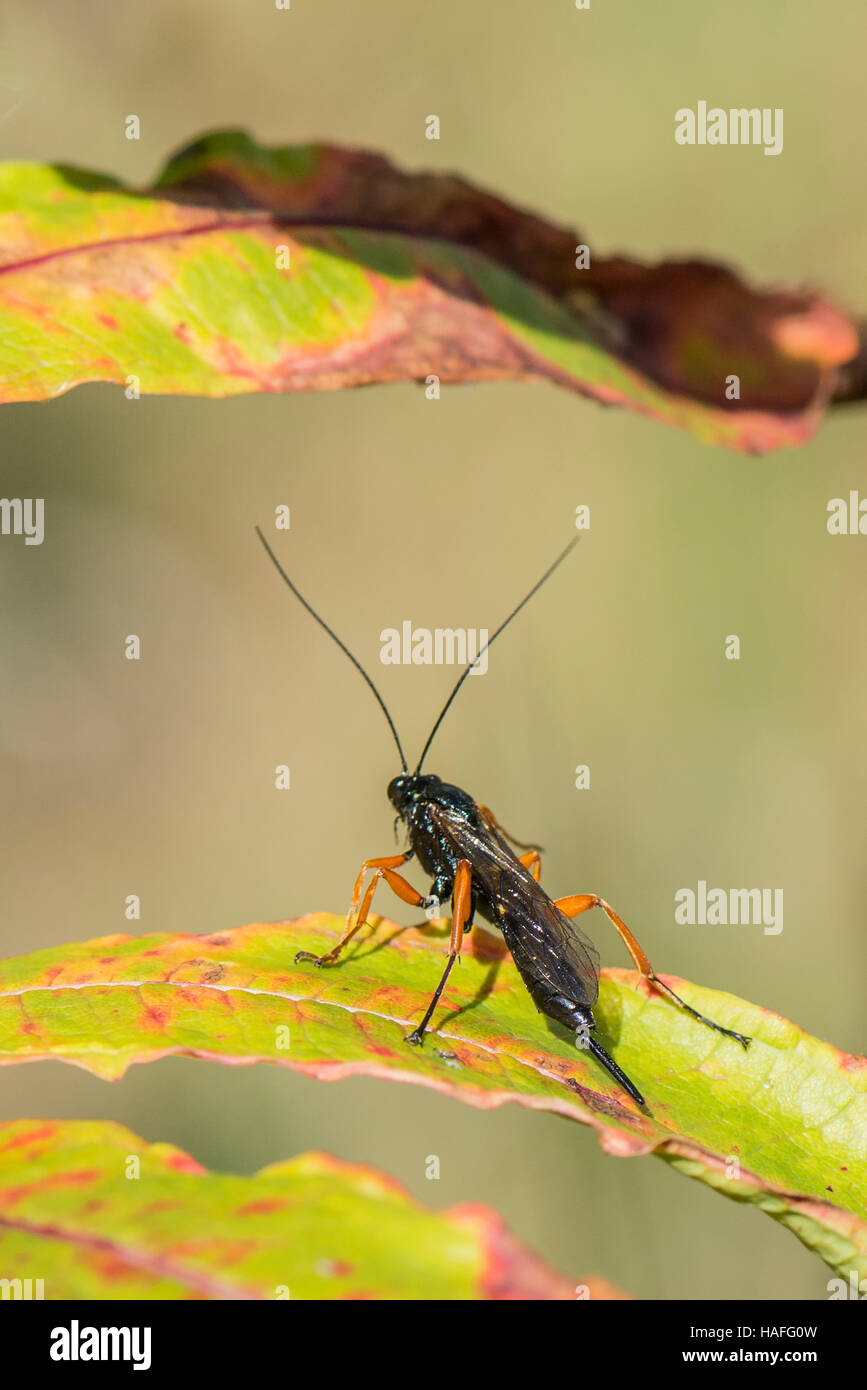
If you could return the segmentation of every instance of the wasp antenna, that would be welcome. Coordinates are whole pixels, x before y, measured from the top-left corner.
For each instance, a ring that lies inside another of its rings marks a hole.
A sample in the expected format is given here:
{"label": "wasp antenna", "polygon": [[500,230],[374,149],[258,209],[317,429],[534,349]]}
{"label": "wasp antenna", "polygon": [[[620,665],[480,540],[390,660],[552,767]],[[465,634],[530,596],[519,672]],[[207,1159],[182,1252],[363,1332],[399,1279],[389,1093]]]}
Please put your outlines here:
{"label": "wasp antenna", "polygon": [[540,589],[573,549],[581,538],[580,535],[573,538],[529,591],[503,621],[480,650],[476,657],[464,668],[436,720],[421,753],[414,773],[419,773],[435,736],[443,722],[445,716],[456,697],[461,687],[473,668],[497,638]]}
{"label": "wasp antenna", "polygon": [[345,644],[303,596],[283,568],[258,525],[255,530],[263,546],[278,572],[295,596],[306,610],[332,639],[360,673],[375,697],[385,716],[400,757],[403,772],[407,772],[408,768],[406,758],[394,723],[384,700],[369,674]]}

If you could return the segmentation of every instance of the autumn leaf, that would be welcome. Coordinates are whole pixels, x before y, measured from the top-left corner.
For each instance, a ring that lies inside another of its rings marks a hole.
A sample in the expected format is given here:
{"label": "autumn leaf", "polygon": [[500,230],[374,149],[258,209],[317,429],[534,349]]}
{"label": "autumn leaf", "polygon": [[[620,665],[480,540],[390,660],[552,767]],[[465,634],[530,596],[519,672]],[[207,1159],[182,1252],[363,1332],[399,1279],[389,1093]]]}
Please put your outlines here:
{"label": "autumn leaf", "polygon": [[813,433],[830,398],[853,399],[867,392],[854,322],[818,294],[801,290],[756,291],[724,267],[697,260],[647,265],[621,257],[605,258],[578,233],[520,209],[452,175],[402,172],[374,153],[325,145],[263,148],[241,131],[208,134],[175,155],[153,188],[138,191],[102,175],[64,166],[10,163],[0,168],[0,401],[42,400],[91,381],[117,382],[134,398],[139,392],[223,396],[252,391],[287,392],[433,378],[442,383],[502,379],[542,380],[692,431],[705,441],[755,452],[803,442]]}
{"label": "autumn leaf", "polygon": [[597,1017],[606,1046],[648,1099],[649,1113],[642,1113],[565,1031],[536,1011],[499,939],[481,929],[474,932],[423,1049],[408,1047],[404,1036],[420,1018],[441,972],[447,931],[443,923],[406,929],[384,920],[334,968],[322,970],[294,959],[297,950],[326,951],[338,937],[342,920],[321,913],[285,924],[249,926],[209,935],[113,936],[41,951],[0,964],[0,1063],[52,1059],[71,1061],[106,1079],[117,1079],[130,1064],[180,1054],[236,1065],[268,1060],[325,1081],[361,1074],[424,1085],[480,1108],[511,1102],[558,1113],[593,1127],[604,1150],[619,1157],[654,1154],[731,1198],[753,1204],[780,1221],[845,1277],[853,1267],[867,1276],[867,1060],[842,1053],[779,1016],[735,997],[665,976],[700,1011],[754,1039],[748,1051],[690,1019],[623,969],[603,971]]}
{"label": "autumn leaf", "polygon": [[628,1297],[603,1280],[568,1281],[517,1240],[490,1208],[466,1204],[435,1214],[414,1201],[398,1182],[371,1167],[344,1163],[324,1153],[310,1153],[269,1166],[251,1177],[209,1173],[187,1154],[167,1143],[149,1144],[119,1124],[103,1122],[22,1120],[0,1125],[0,1265],[7,1279],[40,1281],[45,1299],[445,1299],[536,1300],[615,1299]]}

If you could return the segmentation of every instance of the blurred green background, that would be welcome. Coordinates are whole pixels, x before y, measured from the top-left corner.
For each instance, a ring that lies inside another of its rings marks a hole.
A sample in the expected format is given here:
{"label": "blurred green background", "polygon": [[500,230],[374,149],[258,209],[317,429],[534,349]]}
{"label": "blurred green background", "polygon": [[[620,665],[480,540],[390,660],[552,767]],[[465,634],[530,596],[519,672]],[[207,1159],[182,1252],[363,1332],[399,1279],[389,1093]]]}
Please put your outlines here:
{"label": "blurred green background", "polygon": [[[827,500],[867,486],[864,412],[836,413],[810,447],[755,460],[703,447],[687,436],[544,386],[447,387],[437,404],[412,385],[312,396],[125,400],[119,388],[87,387],[54,402],[2,411],[2,495],[45,497],[47,537],[41,549],[1,543],[3,955],[125,930],[124,897],[142,895],[141,931],[205,931],[345,906],[360,861],[394,844],[385,784],[396,768],[386,728],[357,676],[281,588],[251,532],[283,502],[293,509],[282,551],[298,581],[376,674],[410,750],[418,746],[454,674],[439,668],[377,667],[382,626],[493,626],[569,536],[577,503],[591,505],[591,537],[463,693],[431,763],[493,807],[515,833],[544,843],[550,892],[599,891],[636,930],[658,968],[747,996],[850,1050],[864,1050],[866,540],[827,536]],[[144,183],[176,146],[208,128],[241,125],[270,143],[324,139],[376,148],[407,166],[451,169],[583,232],[600,253],[702,254],[732,262],[757,282],[810,283],[864,311],[864,12],[842,0],[716,6],[542,3],[304,3],[161,0],[144,5],[7,1],[0,98],[2,156],[71,161]],[[53,1063],[0,1071],[0,1116],[113,1118],[223,1170],[246,1172],[312,1146],[382,1166],[431,1206],[485,1200],[546,1257],[575,1277],[598,1272],[640,1297],[824,1297],[828,1272],[783,1229],[650,1161],[603,1158],[589,1129],[510,1106],[486,1115],[418,1088],[361,1079],[327,1086],[268,1065],[235,1069],[178,1059],[135,1068],[116,1087]],[[676,146],[673,111],[696,102],[785,108],[785,152]],[[674,892],[703,878],[716,885],[784,887],[785,931],[674,926]],[[627,963],[603,920],[591,924],[606,963]],[[291,764],[292,792],[274,791],[273,766]],[[123,660],[123,637],[142,636],[143,660]],[[741,662],[723,660],[725,634],[741,635]],[[573,768],[588,762],[593,789],[574,790]],[[442,140],[424,140],[424,116],[441,116]],[[425,1155],[441,1156],[440,1182],[424,1180]],[[124,139],[124,117],[141,116],[141,142]]]}

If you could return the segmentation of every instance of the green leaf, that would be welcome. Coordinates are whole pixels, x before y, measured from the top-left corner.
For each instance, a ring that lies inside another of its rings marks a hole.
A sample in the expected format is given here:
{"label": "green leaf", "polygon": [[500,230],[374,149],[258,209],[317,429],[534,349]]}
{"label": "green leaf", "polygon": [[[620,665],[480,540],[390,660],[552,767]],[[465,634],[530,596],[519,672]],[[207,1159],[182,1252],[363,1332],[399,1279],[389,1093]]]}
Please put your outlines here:
{"label": "green leaf", "polygon": [[[403,173],[376,154],[324,145],[264,149],[241,131],[205,135],[173,158],[152,189],[142,191],[76,168],[15,163],[0,166],[0,401],[46,399],[87,381],[119,382],[132,397],[138,392],[223,396],[252,391],[286,392],[438,377],[443,382],[502,379],[541,379],[687,429],[705,441],[756,451],[801,443],[813,433],[832,394],[858,395],[860,375],[842,370],[858,356],[858,330],[847,316],[817,295],[796,291],[756,292],[723,267],[698,261],[647,265],[592,253],[588,267],[575,266],[582,238],[450,175]],[[727,400],[727,383],[734,374],[740,381],[740,398]]]}
{"label": "green leaf", "polygon": [[[576,1285],[546,1266],[484,1206],[461,1206],[436,1214],[421,1206],[394,1180],[370,1167],[346,1164],[324,1153],[310,1153],[270,1166],[251,1177],[209,1173],[184,1152],[168,1144],[148,1144],[120,1124],[23,1120],[0,1125],[0,1266],[6,1279],[42,1280],[45,1299],[55,1299],[576,1299]],[[583,1297],[624,1298],[603,1280],[589,1280]]]}
{"label": "green leaf", "polygon": [[695,1022],[621,970],[603,971],[597,1016],[605,1043],[647,1098],[651,1114],[642,1114],[568,1034],[536,1011],[498,937],[477,929],[452,977],[424,1049],[410,1048],[403,1037],[420,1018],[441,973],[447,933],[443,924],[405,929],[383,920],[331,970],[293,962],[297,949],[326,951],[339,936],[342,920],[322,914],[279,925],[253,925],[210,935],[115,936],[41,951],[0,964],[0,1063],[61,1058],[106,1078],[119,1078],[130,1064],[178,1053],[233,1064],[268,1060],[327,1081],[359,1074],[424,1085],[484,1109],[512,1101],[591,1124],[605,1150],[619,1157],[653,1153],[729,1196],[756,1205],[786,1226],[846,1278],[852,1268],[867,1276],[867,1060],[839,1052],[779,1016],[726,994],[665,977],[698,1010],[754,1039],[748,1051]]}

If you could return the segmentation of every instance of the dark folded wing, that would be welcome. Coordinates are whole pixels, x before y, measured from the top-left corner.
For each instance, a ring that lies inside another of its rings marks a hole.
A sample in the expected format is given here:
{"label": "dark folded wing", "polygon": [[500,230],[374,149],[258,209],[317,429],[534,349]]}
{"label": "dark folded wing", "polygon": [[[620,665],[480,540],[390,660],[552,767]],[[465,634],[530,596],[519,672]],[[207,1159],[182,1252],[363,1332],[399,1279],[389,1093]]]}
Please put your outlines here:
{"label": "dark folded wing", "polygon": [[502,929],[515,962],[521,972],[544,973],[555,987],[569,997],[576,997],[576,984],[591,1008],[598,995],[599,955],[593,943],[579,927],[562,913],[512,851],[493,825],[483,819],[484,830],[477,830],[458,814],[445,807],[435,806],[431,812],[439,831],[451,844],[457,856],[470,860],[474,884],[490,906],[492,921]]}
{"label": "dark folded wing", "polygon": [[562,913],[537,884],[530,890],[512,880],[504,880],[501,886],[501,900],[506,909],[501,921],[511,954],[522,974],[543,975],[557,991],[577,1003],[586,1003],[592,1008],[598,996],[599,955],[593,943],[579,927]]}

